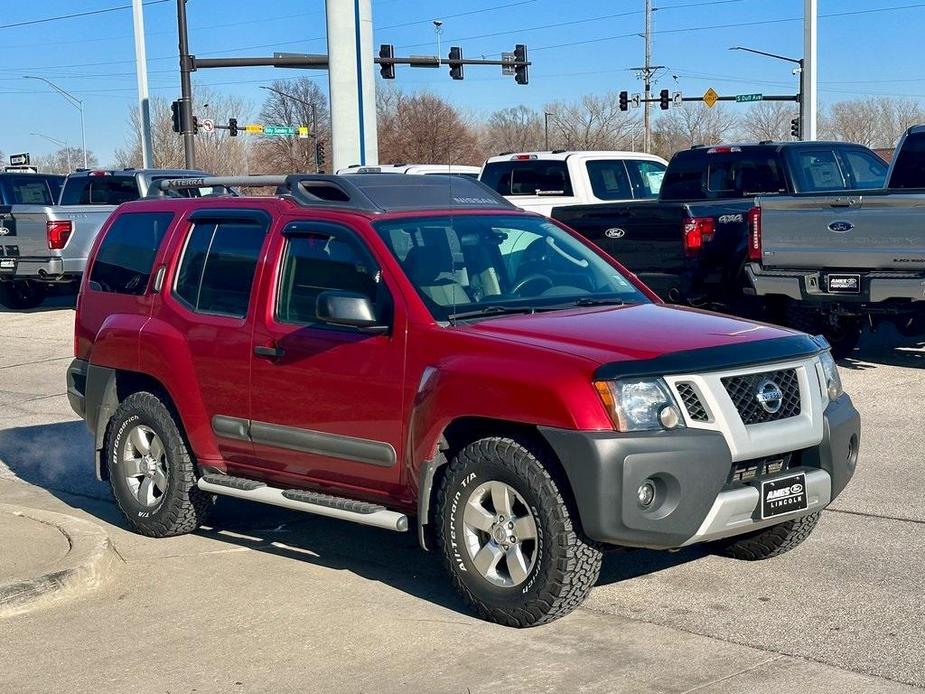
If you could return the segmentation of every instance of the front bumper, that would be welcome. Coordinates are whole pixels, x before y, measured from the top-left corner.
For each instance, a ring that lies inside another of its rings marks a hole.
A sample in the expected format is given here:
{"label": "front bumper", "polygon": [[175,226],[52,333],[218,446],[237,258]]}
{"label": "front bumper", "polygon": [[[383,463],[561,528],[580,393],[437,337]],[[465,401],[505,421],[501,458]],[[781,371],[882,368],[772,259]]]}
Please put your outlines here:
{"label": "front bumper", "polygon": [[757,296],[778,295],[805,302],[828,303],[850,303],[873,304],[894,300],[925,301],[925,276],[920,272],[882,271],[835,273],[836,274],[860,274],[860,290],[858,294],[840,293],[830,293],[825,290],[825,273],[818,271],[780,270],[765,269],[755,262],[746,265],[746,274]]}
{"label": "front bumper", "polygon": [[[612,545],[669,549],[748,532],[821,510],[842,491],[854,472],[860,435],[860,417],[846,394],[825,409],[822,442],[802,452],[800,466],[780,473],[779,477],[800,472],[806,473],[808,509],[764,520],[760,517],[759,482],[727,484],[733,459],[722,433],[695,429],[630,435],[613,432],[593,432],[543,428],[539,429],[561,460],[574,495],[583,530],[590,539]],[[655,479],[659,491],[655,505],[644,510],[637,501],[637,489],[647,479]]]}

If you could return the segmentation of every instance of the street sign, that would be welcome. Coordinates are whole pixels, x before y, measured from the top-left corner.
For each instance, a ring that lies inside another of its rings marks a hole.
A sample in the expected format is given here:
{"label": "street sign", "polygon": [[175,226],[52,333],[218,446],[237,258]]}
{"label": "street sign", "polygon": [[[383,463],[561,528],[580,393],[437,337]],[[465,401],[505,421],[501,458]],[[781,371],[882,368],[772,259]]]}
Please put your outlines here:
{"label": "street sign", "polygon": [[305,126],[299,126],[298,131],[298,137],[301,139],[308,139],[310,135],[309,134],[309,128]]}
{"label": "street sign", "polygon": [[28,166],[30,163],[30,157],[29,153],[22,153],[10,155],[10,166]]}
{"label": "street sign", "polygon": [[214,133],[215,129],[215,123],[213,119],[204,118],[200,122],[200,127],[203,132],[209,134]]}
{"label": "street sign", "polygon": [[296,135],[296,128],[292,126],[278,126],[268,125],[263,127],[263,134],[266,136],[292,136]]}
{"label": "street sign", "polygon": [[760,93],[755,93],[753,94],[743,94],[735,96],[735,101],[740,103],[747,102],[753,102],[762,101],[764,95]]}
{"label": "street sign", "polygon": [[641,101],[641,95],[638,93],[634,93],[631,98],[631,103],[634,108],[639,108]]}
{"label": "street sign", "polygon": [[516,60],[514,52],[502,52],[502,76],[510,76],[515,74],[516,70],[513,64]]}
{"label": "street sign", "polygon": [[259,124],[247,124],[244,129],[246,134],[262,134],[264,131],[264,126]]}
{"label": "street sign", "polygon": [[683,100],[682,92],[678,91],[674,92],[672,98],[674,105],[678,106],[682,106]]}
{"label": "street sign", "polygon": [[715,104],[719,96],[719,95],[711,86],[704,94],[702,98],[707,107],[712,108]]}

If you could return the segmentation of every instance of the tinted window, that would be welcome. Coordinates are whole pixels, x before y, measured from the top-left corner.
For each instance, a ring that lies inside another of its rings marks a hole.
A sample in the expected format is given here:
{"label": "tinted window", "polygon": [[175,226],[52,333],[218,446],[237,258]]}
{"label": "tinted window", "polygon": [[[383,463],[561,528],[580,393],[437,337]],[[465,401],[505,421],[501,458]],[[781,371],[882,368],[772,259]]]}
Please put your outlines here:
{"label": "tinted window", "polygon": [[853,188],[869,189],[883,187],[888,167],[884,161],[874,154],[860,149],[843,149],[841,153],[853,181]]}
{"label": "tinted window", "polygon": [[661,186],[665,175],[666,167],[662,162],[639,160],[625,160],[625,164],[629,173],[633,188],[635,198],[655,198],[660,194]]}
{"label": "tinted window", "polygon": [[890,188],[909,189],[925,188],[925,133],[915,133],[906,137],[899,151],[894,155],[896,158],[889,183]]}
{"label": "tinted window", "polygon": [[665,175],[660,194],[663,199],[676,200],[690,200],[749,197],[761,193],[780,193],[786,191],[786,183],[775,151],[770,148],[743,148],[733,147],[714,152],[712,148],[694,150],[675,155]]}
{"label": "tinted window", "polygon": [[219,223],[197,223],[190,232],[177,275],[174,293],[192,309],[199,312],[239,317],[246,315],[258,259],[266,233],[265,227],[259,224],[224,221]]}
{"label": "tinted window", "polygon": [[80,176],[68,179],[65,184],[61,201],[61,205],[117,205],[140,198],[137,183],[133,176],[122,176],[100,175],[98,176]]}
{"label": "tinted window", "polygon": [[361,243],[349,232],[327,225],[295,224],[287,232],[299,231],[288,239],[283,257],[277,311],[279,321],[295,323],[313,323],[317,321],[316,307],[318,295],[324,291],[337,290],[364,294],[375,304],[383,304],[381,278],[378,267]]}
{"label": "tinted window", "polygon": [[600,199],[609,200],[631,199],[633,197],[631,183],[626,169],[622,160],[598,160],[586,162],[586,167],[594,196]]}
{"label": "tinted window", "polygon": [[23,204],[54,205],[57,200],[57,195],[60,191],[60,182],[56,180],[38,176],[9,177],[8,182],[11,195],[11,204]]}
{"label": "tinted window", "polygon": [[817,192],[848,189],[848,185],[837,160],[834,150],[830,149],[798,149],[791,152],[791,164],[794,176],[798,183],[800,192]]}
{"label": "tinted window", "polygon": [[101,243],[92,267],[90,279],[90,288],[99,291],[135,295],[142,295],[147,287],[156,253],[174,215],[167,212],[122,214],[114,222]]}
{"label": "tinted window", "polygon": [[542,195],[560,195],[571,196],[573,192],[565,161],[522,160],[524,161],[505,161],[486,164],[480,180],[502,195],[509,196]]}

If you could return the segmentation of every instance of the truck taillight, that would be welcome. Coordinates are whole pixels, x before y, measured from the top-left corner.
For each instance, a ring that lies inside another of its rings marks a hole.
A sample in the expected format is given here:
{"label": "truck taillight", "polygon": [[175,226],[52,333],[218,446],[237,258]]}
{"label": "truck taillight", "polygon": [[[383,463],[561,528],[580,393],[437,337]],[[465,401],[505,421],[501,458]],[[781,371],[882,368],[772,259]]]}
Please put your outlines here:
{"label": "truck taillight", "polygon": [[704,244],[712,239],[715,229],[713,218],[706,217],[704,218],[688,218],[683,221],[682,231],[685,254],[689,257],[698,255],[702,249]]}
{"label": "truck taillight", "polygon": [[64,248],[71,234],[73,229],[71,220],[46,221],[46,228],[48,248],[54,250],[59,250]]}
{"label": "truck taillight", "polygon": [[747,256],[749,260],[756,261],[760,261],[762,253],[761,242],[761,211],[760,207],[753,207],[748,211],[747,216],[748,242]]}

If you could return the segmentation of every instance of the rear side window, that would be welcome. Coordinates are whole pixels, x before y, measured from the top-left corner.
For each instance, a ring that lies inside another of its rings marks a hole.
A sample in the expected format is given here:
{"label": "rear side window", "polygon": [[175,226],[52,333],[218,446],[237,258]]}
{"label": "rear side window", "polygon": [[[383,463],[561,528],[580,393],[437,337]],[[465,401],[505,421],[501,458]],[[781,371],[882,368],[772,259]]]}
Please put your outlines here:
{"label": "rear side window", "polygon": [[598,160],[586,162],[586,167],[593,193],[598,199],[607,200],[624,200],[633,198],[632,188],[626,168],[622,160]]}
{"label": "rear side window", "polygon": [[266,234],[265,226],[257,223],[230,221],[196,223],[190,232],[178,270],[174,294],[193,311],[243,318],[247,312],[258,259]]}
{"label": "rear side window", "polygon": [[90,288],[97,291],[133,295],[141,295],[146,291],[156,253],[164,236],[174,217],[173,213],[165,212],[150,213],[132,213],[119,215],[107,232],[99,247],[92,268],[89,284]]}
{"label": "rear side window", "polygon": [[9,180],[9,187],[12,199],[11,204],[21,204],[52,205],[56,203],[56,196],[60,191],[60,186],[54,186],[52,181],[41,177],[24,176],[22,177],[14,177]]}
{"label": "rear side window", "polygon": [[495,162],[486,165],[480,180],[500,194],[506,196],[550,195],[569,196],[573,195],[571,183],[565,161],[555,160],[523,160]]}
{"label": "rear side window", "polygon": [[68,179],[65,184],[61,201],[61,205],[117,205],[130,201],[136,200],[140,197],[137,183],[134,176],[120,176],[102,175],[100,176],[81,176]]}
{"label": "rear side window", "polygon": [[625,164],[630,175],[635,198],[654,198],[659,196],[666,169],[665,165],[660,162],[643,160],[626,160]]}
{"label": "rear side window", "polygon": [[783,172],[775,151],[770,148],[742,148],[734,147],[715,152],[710,149],[700,149],[677,154],[669,166],[661,190],[661,198],[672,200],[692,200],[749,197],[760,193],[773,194],[785,192],[787,188]]}
{"label": "rear side window", "polygon": [[799,191],[805,193],[845,190],[850,187],[846,180],[833,149],[802,149],[791,152],[791,163],[794,176],[799,184]]}
{"label": "rear side window", "polygon": [[925,133],[915,133],[907,136],[896,154],[896,158],[889,183],[890,188],[905,189],[920,189],[925,188]]}
{"label": "rear side window", "polygon": [[853,188],[870,189],[883,187],[888,167],[885,162],[873,153],[859,149],[847,149],[842,151],[842,156],[853,182]]}

